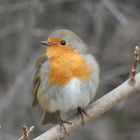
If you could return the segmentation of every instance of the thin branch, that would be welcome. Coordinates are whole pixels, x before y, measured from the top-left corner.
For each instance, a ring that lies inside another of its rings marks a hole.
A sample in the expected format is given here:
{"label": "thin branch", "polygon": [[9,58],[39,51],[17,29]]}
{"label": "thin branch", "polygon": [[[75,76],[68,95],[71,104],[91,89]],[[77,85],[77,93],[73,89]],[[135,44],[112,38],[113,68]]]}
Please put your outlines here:
{"label": "thin branch", "polygon": [[29,140],[29,136],[31,132],[33,132],[35,127],[33,126],[32,125],[29,129],[28,127],[24,125],[25,126],[22,126],[23,135],[17,140]]}
{"label": "thin branch", "polygon": [[139,48],[140,47],[136,46],[134,52],[134,60],[131,71],[130,81],[131,83],[135,83],[135,77],[138,63],[139,59]]}
{"label": "thin branch", "polygon": [[[134,85],[132,86],[129,85],[127,80],[126,82],[125,82],[118,87],[107,94],[93,103],[88,107],[86,111],[89,115],[89,117],[85,118],[84,119],[85,124],[91,122],[101,115],[109,110],[117,104],[122,101],[126,99],[126,98],[135,94],[140,90],[140,73],[136,75],[136,81]],[[35,140],[59,140],[65,137],[66,135],[60,131],[60,127],[57,125],[41,135],[34,139]],[[69,120],[69,122],[72,122],[72,125],[65,125],[68,133],[70,134],[70,133],[74,132],[80,128],[82,127],[81,122],[76,116],[74,118]]]}

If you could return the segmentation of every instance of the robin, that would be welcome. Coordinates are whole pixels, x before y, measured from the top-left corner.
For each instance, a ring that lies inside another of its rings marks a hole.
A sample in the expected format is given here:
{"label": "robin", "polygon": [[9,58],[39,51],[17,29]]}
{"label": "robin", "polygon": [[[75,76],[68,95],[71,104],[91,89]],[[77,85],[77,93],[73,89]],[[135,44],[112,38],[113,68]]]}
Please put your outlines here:
{"label": "robin", "polygon": [[83,110],[87,105],[92,102],[96,94],[97,89],[99,84],[99,67],[97,62],[93,56],[88,52],[87,47],[83,41],[76,34],[69,30],[65,29],[60,29],[55,31],[50,35],[46,41],[40,42],[47,47],[45,53],[37,60],[36,67],[36,71],[33,82],[33,107],[39,103],[44,110],[42,118],[42,124],[51,123],[58,123],[63,126],[65,133],[66,131],[63,123],[69,123],[71,122],[64,121],[61,117],[61,113],[70,111],[71,110],[77,109],[77,114],[81,116],[82,122],[83,124],[83,118],[84,114],[89,115]]}

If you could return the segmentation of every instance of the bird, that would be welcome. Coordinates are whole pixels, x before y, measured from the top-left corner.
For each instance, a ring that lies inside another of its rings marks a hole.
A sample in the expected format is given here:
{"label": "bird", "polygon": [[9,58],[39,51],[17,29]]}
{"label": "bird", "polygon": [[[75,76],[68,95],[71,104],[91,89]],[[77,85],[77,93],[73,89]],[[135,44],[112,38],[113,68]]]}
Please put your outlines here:
{"label": "bird", "polygon": [[82,124],[84,124],[83,117],[84,119],[84,115],[88,115],[84,109],[92,102],[96,94],[99,84],[99,75],[100,71],[99,69],[99,65],[94,56],[89,53],[87,46],[79,36],[73,32],[67,29],[57,29],[44,41],[41,42],[41,44],[45,45],[46,49],[42,56],[37,60],[36,65],[36,71],[33,80],[33,99],[32,106],[36,106],[38,104],[44,109],[41,121],[42,125],[50,123],[60,124],[66,133],[64,123],[72,124],[71,123],[62,119],[62,113],[67,112],[73,110],[77,110],[78,117],[81,116]]}

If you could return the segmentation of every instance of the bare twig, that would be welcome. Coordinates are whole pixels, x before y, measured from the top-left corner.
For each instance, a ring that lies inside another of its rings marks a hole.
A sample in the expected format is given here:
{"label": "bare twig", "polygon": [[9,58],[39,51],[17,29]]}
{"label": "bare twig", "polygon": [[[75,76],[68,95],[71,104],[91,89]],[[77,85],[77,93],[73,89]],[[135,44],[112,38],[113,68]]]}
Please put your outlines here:
{"label": "bare twig", "polygon": [[32,126],[29,128],[26,126],[22,126],[23,134],[18,140],[29,140],[29,134],[34,131],[34,126]]}
{"label": "bare twig", "polygon": [[[84,121],[85,124],[91,122],[101,115],[106,112],[120,102],[126,99],[126,98],[135,94],[140,90],[140,73],[135,76],[135,82],[131,87],[128,83],[128,81],[125,82],[118,87],[107,94],[99,99],[95,102],[90,105],[86,110],[86,111],[89,116],[89,117],[86,118],[85,116]],[[65,133],[62,133],[59,127],[60,126],[55,126],[43,134],[33,140],[59,140],[65,137],[66,136]],[[69,134],[76,131],[77,130],[83,126],[81,126],[81,122],[75,115],[75,117],[69,120],[69,122],[72,122],[72,125],[68,125],[66,124],[65,126]]]}
{"label": "bare twig", "polygon": [[137,67],[139,59],[139,48],[140,47],[136,46],[134,52],[134,61],[132,66],[131,73],[130,77],[129,84],[134,84],[135,83],[135,79]]}

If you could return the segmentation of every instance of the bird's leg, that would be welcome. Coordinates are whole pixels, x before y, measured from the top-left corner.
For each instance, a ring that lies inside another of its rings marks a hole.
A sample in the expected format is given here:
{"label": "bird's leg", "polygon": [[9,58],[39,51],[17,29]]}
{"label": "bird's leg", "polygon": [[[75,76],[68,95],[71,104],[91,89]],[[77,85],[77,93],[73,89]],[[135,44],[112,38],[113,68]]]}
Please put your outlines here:
{"label": "bird's leg", "polygon": [[72,125],[71,124],[73,123],[66,121],[62,120],[61,115],[61,114],[58,110],[57,113],[59,117],[59,124],[61,132],[64,131],[65,134],[69,135],[67,132],[66,128],[64,124],[64,123]]}
{"label": "bird's leg", "polygon": [[84,117],[84,113],[87,117],[89,116],[84,109],[83,109],[79,107],[77,109],[77,114],[78,118],[81,117],[83,127],[84,125],[84,119],[83,121]]}

